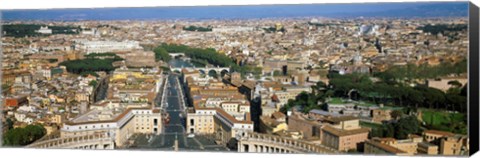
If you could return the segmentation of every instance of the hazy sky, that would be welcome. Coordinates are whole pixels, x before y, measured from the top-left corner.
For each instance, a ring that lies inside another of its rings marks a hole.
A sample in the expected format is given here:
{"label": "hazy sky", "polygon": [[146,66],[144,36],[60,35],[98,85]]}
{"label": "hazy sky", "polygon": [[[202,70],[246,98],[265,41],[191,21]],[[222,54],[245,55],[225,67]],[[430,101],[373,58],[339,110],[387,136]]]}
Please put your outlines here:
{"label": "hazy sky", "polygon": [[420,3],[384,3],[330,4],[310,4],[288,5],[272,5],[238,6],[215,6],[171,7],[156,7],[134,8],[107,8],[85,9],[62,9],[40,10],[6,10],[2,11],[4,20],[114,20],[137,19],[206,19],[226,18],[228,19],[237,18],[259,18],[282,17],[297,17],[314,16],[337,17],[379,16],[384,17],[418,17],[449,16],[468,16],[468,2],[442,2],[432,3],[422,2]]}

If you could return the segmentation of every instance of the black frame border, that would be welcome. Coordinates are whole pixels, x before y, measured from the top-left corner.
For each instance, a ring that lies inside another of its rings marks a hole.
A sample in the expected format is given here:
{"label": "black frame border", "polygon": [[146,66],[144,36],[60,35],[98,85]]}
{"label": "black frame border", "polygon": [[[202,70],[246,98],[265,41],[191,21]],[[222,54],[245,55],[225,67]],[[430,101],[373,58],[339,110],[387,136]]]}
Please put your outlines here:
{"label": "black frame border", "polygon": [[480,112],[479,107],[479,88],[480,90],[479,81],[479,44],[479,8],[474,3],[470,2],[469,7],[469,57],[468,61],[469,65],[468,72],[469,70],[468,83],[469,84],[468,91],[468,122],[469,148],[469,155],[475,154],[479,149],[479,124],[479,116]]}

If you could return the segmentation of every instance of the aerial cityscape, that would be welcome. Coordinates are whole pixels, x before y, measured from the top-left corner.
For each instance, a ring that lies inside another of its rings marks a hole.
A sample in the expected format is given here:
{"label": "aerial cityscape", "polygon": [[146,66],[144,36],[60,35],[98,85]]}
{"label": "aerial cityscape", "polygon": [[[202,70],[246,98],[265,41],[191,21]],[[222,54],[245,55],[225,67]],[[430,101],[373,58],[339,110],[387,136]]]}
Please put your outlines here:
{"label": "aerial cityscape", "polygon": [[313,4],[289,5],[115,8],[30,10],[2,10],[1,39],[2,54],[1,101],[1,142],[3,147],[87,149],[118,149],[141,150],[280,153],[395,155],[469,155],[468,125],[467,120],[468,2],[438,2],[432,3]]}

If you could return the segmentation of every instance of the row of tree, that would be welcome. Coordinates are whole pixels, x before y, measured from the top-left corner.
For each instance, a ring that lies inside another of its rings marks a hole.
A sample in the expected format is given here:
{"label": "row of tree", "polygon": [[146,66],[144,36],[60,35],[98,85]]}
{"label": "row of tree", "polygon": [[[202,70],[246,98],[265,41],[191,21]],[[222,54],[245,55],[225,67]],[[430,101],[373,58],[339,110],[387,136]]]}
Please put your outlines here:
{"label": "row of tree", "polygon": [[360,74],[348,74],[346,75],[331,75],[329,88],[335,92],[333,96],[340,97],[346,97],[357,100],[368,100],[377,103],[382,103],[388,105],[397,105],[405,107],[414,107],[414,109],[418,109],[419,107],[440,109],[456,111],[465,113],[467,109],[467,86],[466,84],[462,86],[458,81],[450,81],[451,88],[446,92],[421,84],[419,84],[413,87],[412,86],[396,82],[373,82],[369,76]]}
{"label": "row of tree", "polygon": [[286,31],[284,27],[283,29],[283,27],[277,30],[277,28],[273,27],[269,27],[267,28],[263,28],[263,30],[267,33],[281,32],[285,32]]}
{"label": "row of tree", "polygon": [[3,136],[3,144],[6,146],[22,146],[30,144],[39,139],[43,137],[46,133],[46,131],[44,127],[40,125],[27,125],[26,127],[22,128],[16,128],[8,130]]}
{"label": "row of tree", "polygon": [[463,74],[467,72],[467,63],[468,65],[467,59],[464,59],[455,63],[449,62],[445,62],[439,65],[435,66],[430,66],[426,64],[416,65],[412,64],[408,64],[403,66],[393,66],[387,70],[382,72],[375,73],[374,76],[381,78],[384,81],[391,84],[396,84],[396,82],[406,81],[410,81],[420,79],[432,79],[444,76],[451,75],[458,75]]}
{"label": "row of tree", "polygon": [[65,61],[59,64],[59,65],[66,66],[67,71],[71,73],[79,74],[83,75],[95,73],[97,71],[105,71],[107,72],[112,71],[115,69],[112,64],[114,61],[114,59],[99,59],[91,58],[93,59],[86,58],[88,59]]}
{"label": "row of tree", "polygon": [[169,54],[166,49],[161,46],[154,48],[153,50],[155,54],[155,57],[156,61],[162,60],[163,61],[167,62],[171,60],[171,56],[169,56]]}
{"label": "row of tree", "polygon": [[[211,64],[215,66],[227,67],[232,66],[236,66],[232,59],[227,56],[223,54],[218,53],[215,49],[211,48],[204,49],[200,48],[192,48],[185,45],[169,44],[165,44],[165,43],[158,46],[164,49],[169,53],[185,53],[185,55],[193,59],[199,59],[204,60]],[[159,48],[157,47],[157,49],[161,49]]]}
{"label": "row of tree", "polygon": [[468,27],[468,25],[464,24],[437,24],[435,25],[429,24],[426,25],[421,27],[416,28],[419,30],[421,30],[424,32],[428,32],[434,35],[438,34],[439,33],[445,34],[447,32],[453,32],[462,31],[466,31]]}
{"label": "row of tree", "polygon": [[[355,73],[342,75],[335,73],[329,73],[329,85],[319,81],[313,88],[313,92],[309,93],[305,92],[300,94],[293,100],[289,100],[283,111],[287,110],[294,106],[300,106],[306,112],[315,108],[322,108],[321,105],[317,105],[319,101],[324,102],[327,98],[334,97],[349,98],[355,100],[369,101],[378,104],[406,107],[415,110],[419,108],[439,109],[455,111],[466,113],[467,109],[467,84],[463,85],[459,82],[454,80],[449,82],[450,87],[446,92],[426,85],[417,83],[416,86],[411,86],[409,82],[405,82],[405,80],[414,80],[422,78],[427,79],[423,74],[416,74],[416,70],[407,65],[404,67],[394,67],[382,73],[376,74],[376,79],[374,79],[375,75],[371,76],[367,74],[361,74]],[[442,76],[458,71],[462,71],[459,65],[464,65],[466,70],[465,60],[459,63],[453,64],[457,70],[445,70],[446,72],[435,74],[435,76],[442,74]],[[432,71],[439,67],[430,67],[424,71]]]}
{"label": "row of tree", "polygon": [[414,116],[405,116],[398,119],[398,120],[387,123],[381,125],[380,128],[373,128],[371,132],[370,133],[370,137],[381,137],[379,138],[387,137],[399,139],[407,139],[409,134],[418,134],[422,132],[421,125],[417,118]]}
{"label": "row of tree", "polygon": [[329,23],[315,23],[309,22],[306,24],[311,25],[319,27],[332,26],[338,25],[339,24]]}
{"label": "row of tree", "polygon": [[206,32],[208,32],[212,31],[212,28],[210,27],[205,27],[193,26],[189,26],[187,27],[183,27],[183,30],[190,31]]}
{"label": "row of tree", "polygon": [[[42,34],[35,31],[39,30],[42,26],[46,26],[45,25],[33,24],[5,24],[7,25],[2,25],[3,29],[6,33],[5,36],[10,37],[16,37],[35,36],[41,36],[45,34]],[[47,26],[52,30],[52,34],[78,34],[80,30],[80,27],[76,26]]]}

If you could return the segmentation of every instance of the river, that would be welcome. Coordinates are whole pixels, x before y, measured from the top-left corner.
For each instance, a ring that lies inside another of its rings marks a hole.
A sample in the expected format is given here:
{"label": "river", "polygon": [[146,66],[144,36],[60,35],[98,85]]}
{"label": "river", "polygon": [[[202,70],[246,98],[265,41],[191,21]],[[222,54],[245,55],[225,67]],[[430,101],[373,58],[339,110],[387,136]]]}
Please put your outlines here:
{"label": "river", "polygon": [[194,65],[190,62],[186,60],[180,59],[173,59],[169,61],[169,65],[171,65],[171,66],[176,68],[187,67],[194,67]]}
{"label": "river", "polygon": [[[194,67],[195,65],[191,62],[187,60],[181,59],[173,59],[169,61],[169,65],[175,68],[180,68],[185,67],[183,68],[190,67]],[[215,71],[212,71],[208,72],[208,75],[212,77],[214,77],[218,76],[216,72]],[[205,72],[201,71],[201,73],[205,74]],[[197,66],[195,67],[199,67],[201,66]]]}

